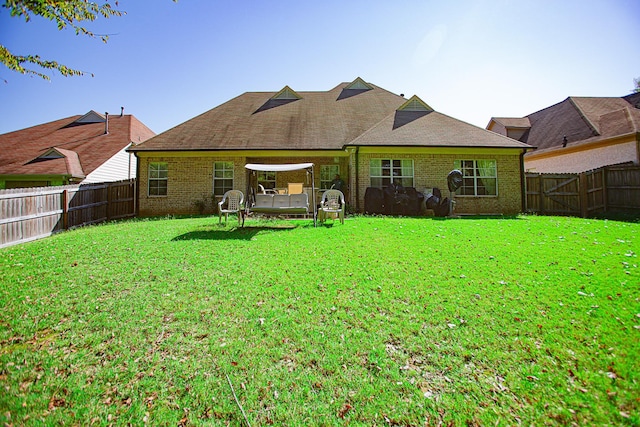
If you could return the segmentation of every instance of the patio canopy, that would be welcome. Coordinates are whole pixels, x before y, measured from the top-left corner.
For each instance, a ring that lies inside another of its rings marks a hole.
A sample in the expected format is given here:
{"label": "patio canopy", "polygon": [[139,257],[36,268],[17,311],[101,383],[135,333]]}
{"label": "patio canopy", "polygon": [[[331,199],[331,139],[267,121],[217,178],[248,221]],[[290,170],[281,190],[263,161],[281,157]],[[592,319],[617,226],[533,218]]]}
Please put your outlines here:
{"label": "patio canopy", "polygon": [[272,171],[276,172],[287,171],[291,171],[303,169],[313,168],[313,163],[299,163],[297,164],[246,164],[245,168],[256,171]]}
{"label": "patio canopy", "polygon": [[293,164],[245,164],[245,169],[252,171],[257,171],[278,172],[282,172],[306,169],[311,176],[312,194],[311,192],[314,228],[317,224],[317,210],[316,201],[313,163],[297,163]]}

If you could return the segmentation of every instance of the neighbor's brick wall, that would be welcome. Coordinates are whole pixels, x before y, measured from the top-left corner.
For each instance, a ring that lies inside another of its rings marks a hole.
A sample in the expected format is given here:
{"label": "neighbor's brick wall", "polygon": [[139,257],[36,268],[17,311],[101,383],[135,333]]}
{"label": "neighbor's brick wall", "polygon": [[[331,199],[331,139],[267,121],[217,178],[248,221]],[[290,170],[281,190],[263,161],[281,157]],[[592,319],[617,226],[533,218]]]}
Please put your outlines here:
{"label": "neighbor's brick wall", "polygon": [[484,196],[480,197],[460,196],[455,197],[456,204],[455,212],[461,214],[516,214],[522,211],[520,162],[519,155],[466,155],[416,154],[403,155],[397,154],[389,154],[361,153],[359,160],[359,207],[362,212],[364,208],[364,197],[366,188],[370,186],[369,171],[370,158],[414,159],[414,186],[419,192],[436,187],[442,191],[443,196],[450,197],[447,182],[447,176],[453,169],[455,160],[467,160],[490,159],[496,160],[498,175],[498,196]]}

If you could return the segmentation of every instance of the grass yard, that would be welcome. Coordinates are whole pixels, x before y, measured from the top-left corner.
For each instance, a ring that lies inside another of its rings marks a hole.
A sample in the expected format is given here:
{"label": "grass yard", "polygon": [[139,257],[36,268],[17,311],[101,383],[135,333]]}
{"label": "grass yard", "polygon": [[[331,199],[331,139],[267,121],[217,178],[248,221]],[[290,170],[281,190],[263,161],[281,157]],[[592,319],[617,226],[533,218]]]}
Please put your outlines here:
{"label": "grass yard", "polygon": [[453,219],[358,217],[313,229],[311,221],[248,221],[245,229],[218,225],[218,217],[127,221],[79,229],[39,241],[0,250],[0,425],[246,425],[242,410],[251,426],[280,426],[569,425],[640,425],[640,223],[525,216],[499,219]]}

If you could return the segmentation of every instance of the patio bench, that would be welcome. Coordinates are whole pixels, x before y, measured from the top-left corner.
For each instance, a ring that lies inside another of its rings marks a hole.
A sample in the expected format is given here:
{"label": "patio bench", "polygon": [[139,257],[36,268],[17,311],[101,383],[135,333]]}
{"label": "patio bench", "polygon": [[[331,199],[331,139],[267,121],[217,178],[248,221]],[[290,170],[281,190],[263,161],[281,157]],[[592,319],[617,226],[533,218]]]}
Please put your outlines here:
{"label": "patio bench", "polygon": [[282,215],[306,215],[310,214],[308,196],[305,192],[298,194],[256,194],[254,202],[247,205],[243,217],[243,226],[245,216],[251,213],[273,216]]}

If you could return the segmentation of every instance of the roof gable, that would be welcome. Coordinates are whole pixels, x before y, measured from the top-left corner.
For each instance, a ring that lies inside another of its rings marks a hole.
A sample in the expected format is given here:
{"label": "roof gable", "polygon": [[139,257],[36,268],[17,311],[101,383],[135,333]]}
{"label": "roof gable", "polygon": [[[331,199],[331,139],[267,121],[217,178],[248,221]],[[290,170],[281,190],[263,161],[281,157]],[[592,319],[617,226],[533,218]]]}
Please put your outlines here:
{"label": "roof gable", "polygon": [[90,111],[73,122],[78,123],[100,123],[105,121],[106,120],[105,116],[102,115],[98,113],[93,110],[90,110]]}
{"label": "roof gable", "polygon": [[33,160],[44,160],[61,158],[65,157],[61,152],[54,147],[52,148],[51,148],[41,155],[37,157]]}
{"label": "roof gable", "polygon": [[338,97],[337,100],[340,100],[352,97],[374,89],[374,87],[366,82],[361,78],[357,77],[354,81],[348,84],[343,88]]}
{"label": "roof gable", "polygon": [[285,86],[285,87],[271,98],[271,99],[276,100],[295,100],[303,98],[288,86]]}
{"label": "roof gable", "polygon": [[418,96],[414,95],[396,110],[398,111],[411,111],[430,112],[435,111],[431,107],[419,98]]}
{"label": "roof gable", "polygon": [[396,110],[393,125],[393,129],[403,126],[434,111],[431,107],[419,98],[418,96],[414,95]]}
{"label": "roof gable", "polygon": [[358,77],[344,88],[346,90],[372,90],[373,88],[370,84],[366,83],[362,78]]}
{"label": "roof gable", "polygon": [[288,104],[302,99],[302,97],[288,86],[285,86],[284,88],[271,97],[254,112],[254,114],[267,110]]}
{"label": "roof gable", "polygon": [[80,117],[64,126],[66,128],[85,125],[89,124],[102,123],[106,122],[106,117],[98,113],[91,109],[89,112]]}

